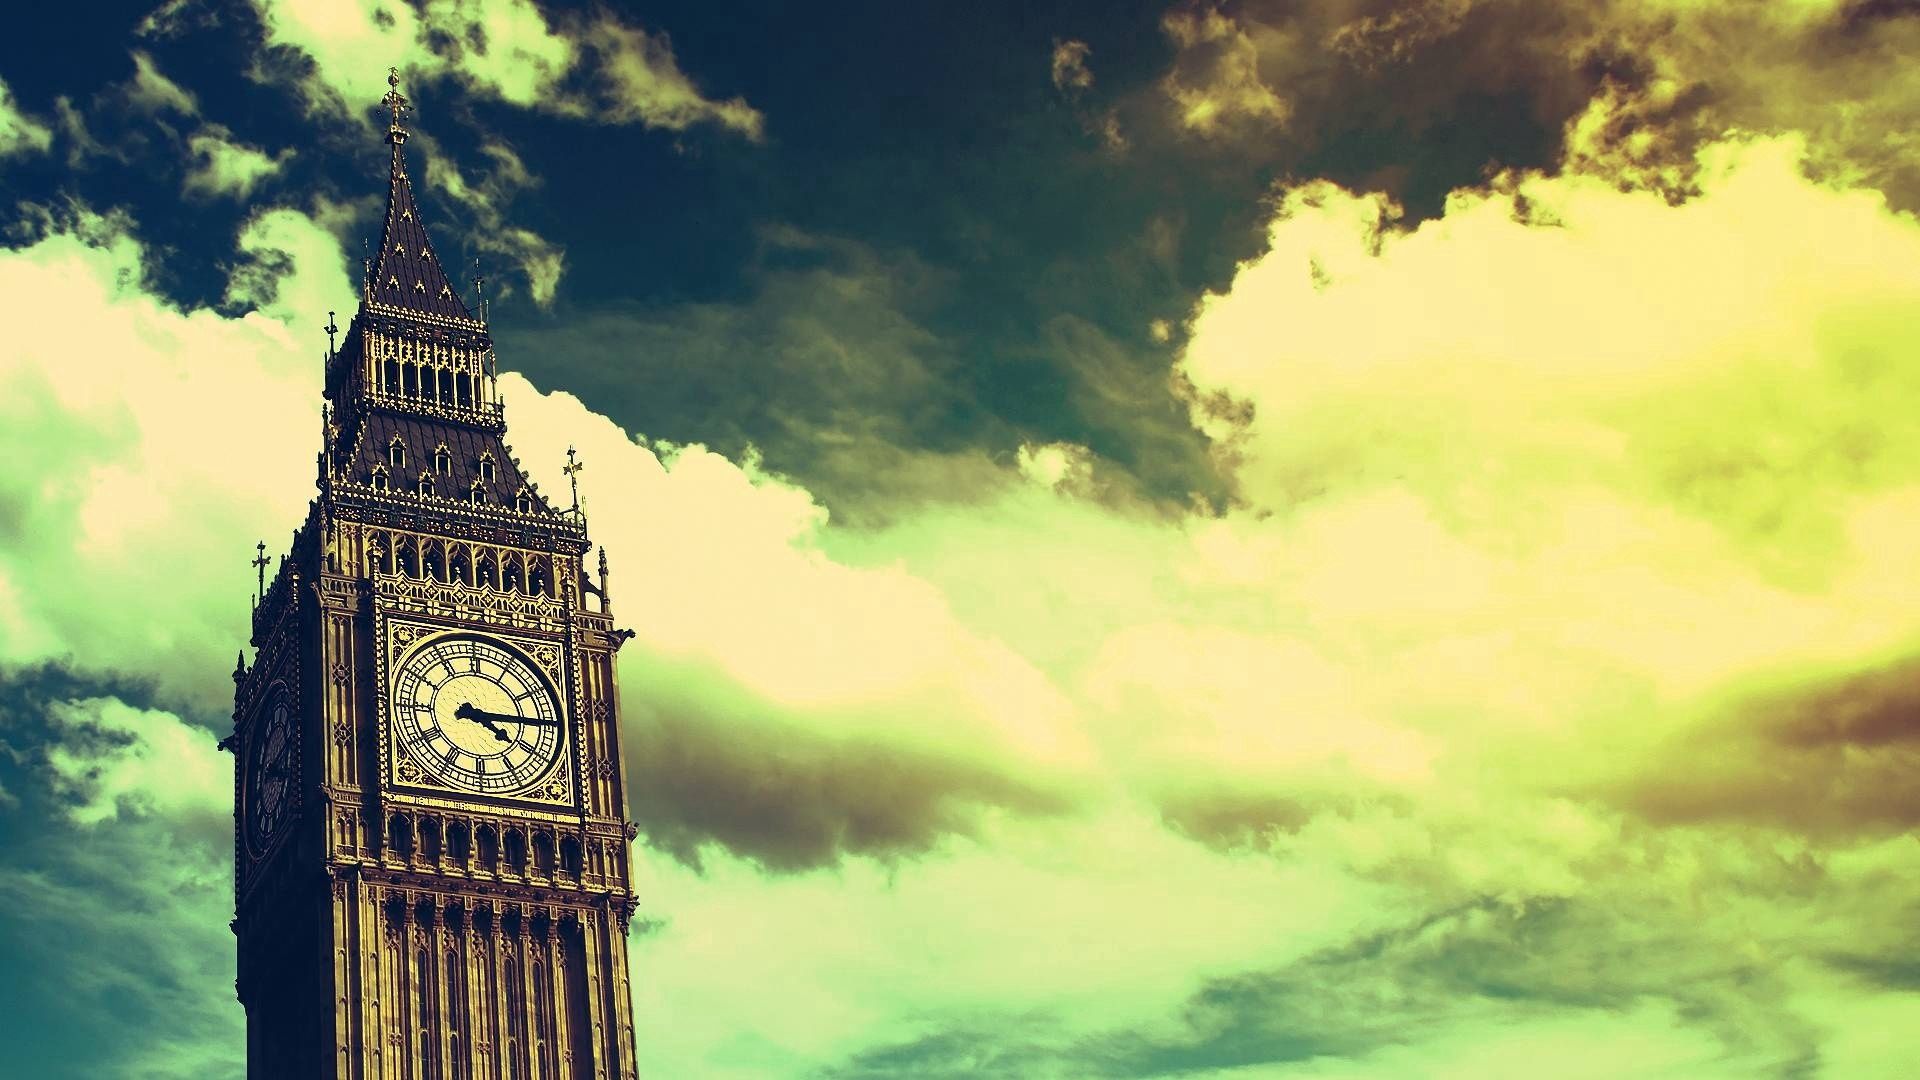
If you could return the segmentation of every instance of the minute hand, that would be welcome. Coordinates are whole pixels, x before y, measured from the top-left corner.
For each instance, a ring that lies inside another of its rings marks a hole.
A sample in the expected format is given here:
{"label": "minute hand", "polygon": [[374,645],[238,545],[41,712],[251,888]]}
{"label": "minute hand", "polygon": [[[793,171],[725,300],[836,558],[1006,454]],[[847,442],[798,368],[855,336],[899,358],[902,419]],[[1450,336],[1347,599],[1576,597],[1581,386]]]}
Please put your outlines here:
{"label": "minute hand", "polygon": [[490,721],[528,725],[555,727],[561,726],[561,720],[538,717],[530,717],[513,714],[498,713],[480,709],[468,702],[455,709],[455,716],[484,723]]}

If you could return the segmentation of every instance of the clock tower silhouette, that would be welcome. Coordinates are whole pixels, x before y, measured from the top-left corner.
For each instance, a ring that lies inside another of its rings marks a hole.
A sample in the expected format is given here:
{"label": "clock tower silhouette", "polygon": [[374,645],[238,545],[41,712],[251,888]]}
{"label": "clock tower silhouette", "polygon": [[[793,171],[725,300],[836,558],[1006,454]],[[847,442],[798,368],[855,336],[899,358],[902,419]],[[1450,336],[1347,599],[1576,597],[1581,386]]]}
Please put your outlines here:
{"label": "clock tower silhouette", "polygon": [[366,261],[359,307],[337,349],[330,321],[317,497],[269,581],[264,550],[252,627],[253,663],[237,665],[234,732],[221,745],[235,754],[237,994],[246,1011],[249,1077],[396,1080],[632,1078],[636,1071],[625,930],[634,911],[613,657],[630,633],[613,628],[604,549],[590,577],[586,523],[577,500],[559,509],[525,476],[507,444],[485,307],[475,313],[449,281],[423,226],[404,159],[406,101],[389,75],[391,183],[380,249]]}

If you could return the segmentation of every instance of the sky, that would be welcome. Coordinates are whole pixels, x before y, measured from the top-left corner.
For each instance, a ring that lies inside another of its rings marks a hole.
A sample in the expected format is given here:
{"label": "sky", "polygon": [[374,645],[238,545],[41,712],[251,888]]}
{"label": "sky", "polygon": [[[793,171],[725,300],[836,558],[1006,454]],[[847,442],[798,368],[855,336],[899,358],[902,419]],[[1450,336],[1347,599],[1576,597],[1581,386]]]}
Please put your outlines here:
{"label": "sky", "polygon": [[182,0],[11,10],[0,48],[0,948],[0,1023],[10,1066],[35,1077],[240,1077],[244,1019],[232,996],[230,670],[245,639],[255,540],[282,549],[312,496],[326,319],[352,312],[358,259],[384,208],[386,69],[416,103],[411,169],[441,257],[484,277],[514,452],[553,491],[571,444],[627,644],[618,668],[642,910],[631,931],[637,1039],[646,1076],[706,1078],[1879,1077],[1920,1056],[1920,432],[1920,5],[1897,0],[1298,0],[971,4],[551,4],[519,0]]}

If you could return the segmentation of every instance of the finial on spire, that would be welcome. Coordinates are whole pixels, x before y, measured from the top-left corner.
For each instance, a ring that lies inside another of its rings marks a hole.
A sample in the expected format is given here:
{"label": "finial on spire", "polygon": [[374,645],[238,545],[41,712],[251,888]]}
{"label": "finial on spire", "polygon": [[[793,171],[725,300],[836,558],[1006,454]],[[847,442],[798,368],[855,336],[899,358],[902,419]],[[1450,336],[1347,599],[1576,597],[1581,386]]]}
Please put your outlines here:
{"label": "finial on spire", "polygon": [[265,568],[271,563],[264,555],[265,544],[263,540],[256,544],[258,553],[255,559],[249,563],[257,568],[258,576],[258,585],[259,591],[255,599],[256,607],[264,597],[264,576]]}
{"label": "finial on spire", "polygon": [[390,68],[388,78],[389,90],[382,100],[382,104],[388,106],[391,116],[388,138],[395,148],[395,162],[399,161],[400,148],[410,133],[403,125],[404,115],[412,109],[409,100],[398,90],[399,78],[397,68]]}
{"label": "finial on spire", "polygon": [[487,309],[483,289],[486,279],[481,270],[479,257],[475,256],[473,261],[474,271],[475,301],[482,323],[487,321]]}
{"label": "finial on spire", "polygon": [[572,496],[572,503],[571,514],[577,518],[581,513],[578,491],[577,475],[584,467],[584,462],[576,459],[576,453],[574,447],[570,446],[567,453],[568,463],[562,470],[569,478]]}
{"label": "finial on spire", "polygon": [[335,337],[338,331],[336,323],[335,312],[330,309],[328,324],[323,328],[329,337],[329,359],[335,352]]}

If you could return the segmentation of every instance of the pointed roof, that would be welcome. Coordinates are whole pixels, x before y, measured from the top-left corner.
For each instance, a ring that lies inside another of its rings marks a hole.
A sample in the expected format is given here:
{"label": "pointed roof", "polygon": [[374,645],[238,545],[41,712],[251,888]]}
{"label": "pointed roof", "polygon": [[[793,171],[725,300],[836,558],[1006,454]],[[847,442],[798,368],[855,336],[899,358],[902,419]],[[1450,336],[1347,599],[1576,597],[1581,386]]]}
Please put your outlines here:
{"label": "pointed roof", "polygon": [[375,257],[366,285],[367,298],[374,303],[405,312],[478,323],[448,277],[422,223],[405,164],[403,148],[408,132],[400,122],[409,105],[397,88],[397,73],[389,75],[390,90],[385,100],[393,115],[388,137],[393,147],[389,200],[379,253]]}

